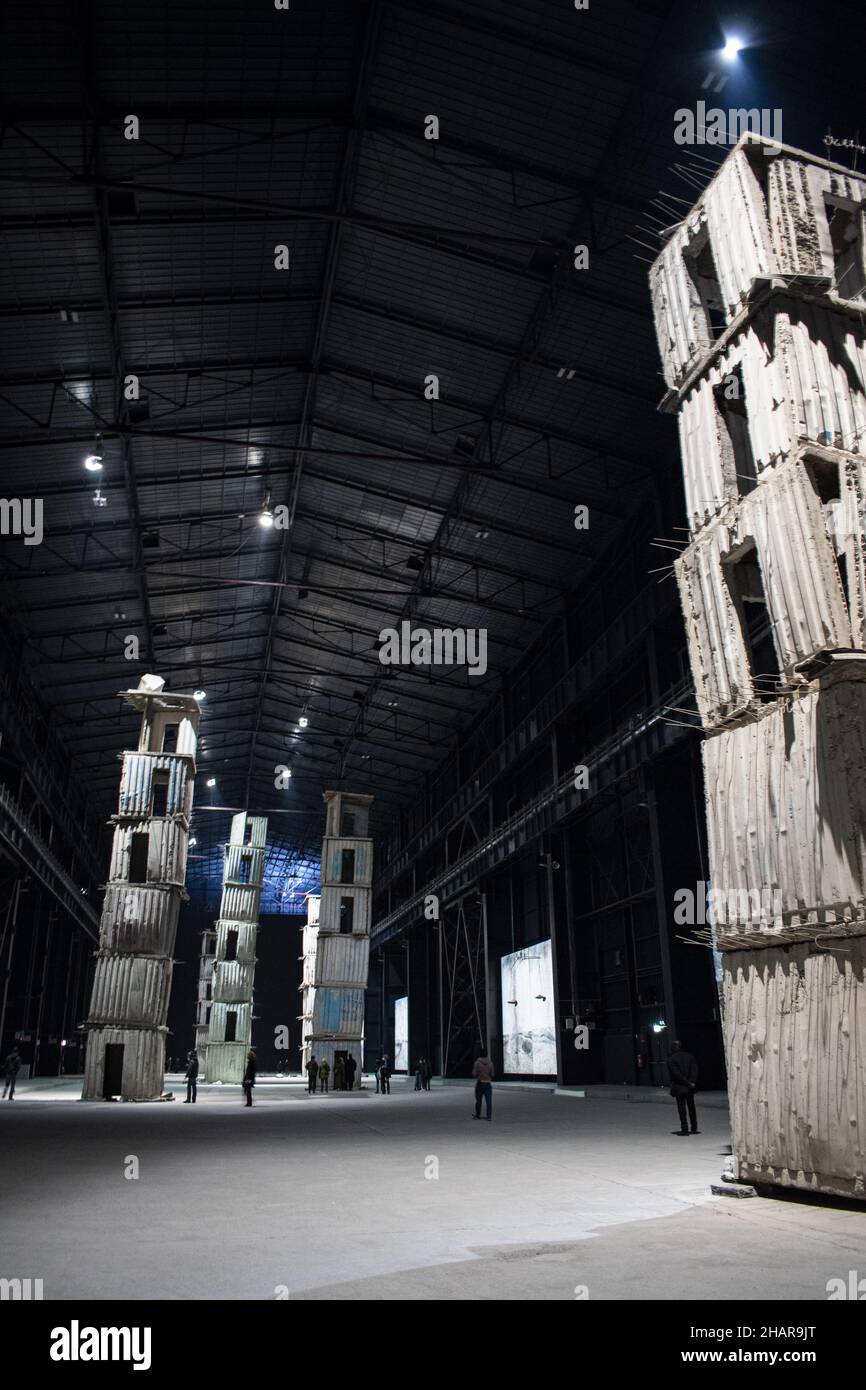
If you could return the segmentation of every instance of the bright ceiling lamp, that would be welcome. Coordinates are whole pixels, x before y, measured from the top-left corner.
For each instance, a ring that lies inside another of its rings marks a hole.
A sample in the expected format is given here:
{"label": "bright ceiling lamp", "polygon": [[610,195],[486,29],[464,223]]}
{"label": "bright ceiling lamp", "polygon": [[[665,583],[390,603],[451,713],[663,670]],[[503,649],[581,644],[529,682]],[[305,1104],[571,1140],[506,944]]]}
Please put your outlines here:
{"label": "bright ceiling lamp", "polygon": [[301,716],[298,722],[300,728],[306,728],[309,722],[306,716]]}
{"label": "bright ceiling lamp", "polygon": [[727,38],[724,46],[722,50],[722,57],[728,61],[734,61],[744,47],[743,41],[736,36],[732,36]]}
{"label": "bright ceiling lamp", "polygon": [[259,525],[267,529],[274,527],[274,515],[271,508],[270,493],[267,493],[264,500],[261,511],[258,518]]}
{"label": "bright ceiling lamp", "polygon": [[103,465],[103,461],[101,437],[97,436],[93,451],[84,458],[84,466],[87,472],[98,472],[102,470]]}
{"label": "bright ceiling lamp", "polygon": [[198,701],[202,701],[206,699],[206,692],[202,689],[198,689],[193,692],[193,698]]}

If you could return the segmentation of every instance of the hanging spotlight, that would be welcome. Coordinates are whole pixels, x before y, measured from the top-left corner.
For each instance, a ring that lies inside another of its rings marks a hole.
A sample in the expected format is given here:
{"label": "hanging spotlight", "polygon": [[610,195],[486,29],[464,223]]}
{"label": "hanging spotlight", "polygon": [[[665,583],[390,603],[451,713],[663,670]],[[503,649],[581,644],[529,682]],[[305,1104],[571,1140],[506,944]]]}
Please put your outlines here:
{"label": "hanging spotlight", "polygon": [[107,497],[102,494],[100,489],[98,487],[92,499],[93,505],[97,507],[104,508],[108,503]]}
{"label": "hanging spotlight", "polygon": [[209,778],[206,783],[206,786],[209,788],[215,787],[216,783],[216,778]]}
{"label": "hanging spotlight", "polygon": [[197,844],[197,840],[195,837],[191,837],[189,841],[189,846],[194,848]]}
{"label": "hanging spotlight", "polygon": [[265,497],[262,508],[258,518],[260,526],[269,529],[273,527],[274,523],[274,515],[271,507],[269,491]]}
{"label": "hanging spotlight", "polygon": [[84,460],[84,466],[87,471],[94,472],[98,472],[102,470],[103,464],[102,445],[101,436],[97,435],[95,445],[93,452],[87,455]]}
{"label": "hanging spotlight", "polygon": [[206,699],[206,693],[203,689],[198,689],[193,692],[193,698],[198,701],[202,701]]}
{"label": "hanging spotlight", "polygon": [[309,722],[306,716],[301,716],[298,722],[300,728],[306,728]]}
{"label": "hanging spotlight", "polygon": [[745,45],[742,40],[735,36],[728,37],[722,50],[722,57],[727,61],[731,62],[735,60]]}

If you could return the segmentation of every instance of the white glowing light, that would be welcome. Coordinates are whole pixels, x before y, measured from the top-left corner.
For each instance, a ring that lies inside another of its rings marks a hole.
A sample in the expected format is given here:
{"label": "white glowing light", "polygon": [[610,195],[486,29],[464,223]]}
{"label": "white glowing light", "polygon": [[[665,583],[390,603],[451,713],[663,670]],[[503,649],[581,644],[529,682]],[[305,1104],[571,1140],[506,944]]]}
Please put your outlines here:
{"label": "white glowing light", "polygon": [[198,701],[206,700],[206,693],[203,689],[198,689],[193,692],[193,698]]}
{"label": "white glowing light", "polygon": [[722,53],[722,56],[728,61],[733,61],[737,57],[744,46],[743,41],[733,35],[726,40]]}
{"label": "white glowing light", "polygon": [[214,787],[216,784],[216,778],[209,778],[206,783],[206,786],[210,788]]}
{"label": "white glowing light", "polygon": [[103,464],[102,456],[96,452],[87,456],[84,461],[85,470],[92,472],[98,472],[102,470]]}
{"label": "white glowing light", "polygon": [[260,514],[258,519],[259,525],[265,528],[272,528],[274,524],[274,518],[273,513],[269,507],[265,507]]}

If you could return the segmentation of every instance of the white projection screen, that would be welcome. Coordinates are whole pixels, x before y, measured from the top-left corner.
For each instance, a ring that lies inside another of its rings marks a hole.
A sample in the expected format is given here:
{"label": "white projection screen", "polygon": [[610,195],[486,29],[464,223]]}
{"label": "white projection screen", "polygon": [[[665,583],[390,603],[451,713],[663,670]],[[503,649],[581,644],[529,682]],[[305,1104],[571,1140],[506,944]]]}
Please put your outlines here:
{"label": "white projection screen", "polygon": [[409,1063],[408,1008],[408,996],[395,998],[395,1005],[394,1023],[395,1053],[393,1067],[394,1071],[408,1071]]}
{"label": "white projection screen", "polygon": [[506,1073],[556,1075],[555,1014],[551,942],[546,940],[502,957],[501,964],[504,1069]]}

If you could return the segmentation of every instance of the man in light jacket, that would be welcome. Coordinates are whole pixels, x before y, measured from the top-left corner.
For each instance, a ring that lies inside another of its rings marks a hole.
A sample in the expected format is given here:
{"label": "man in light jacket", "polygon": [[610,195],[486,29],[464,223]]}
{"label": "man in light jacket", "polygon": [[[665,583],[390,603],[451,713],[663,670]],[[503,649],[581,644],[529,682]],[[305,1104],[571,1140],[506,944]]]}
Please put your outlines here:
{"label": "man in light jacket", "polygon": [[484,1100],[486,1108],[485,1120],[492,1121],[492,1084],[494,1073],[492,1061],[484,1052],[476,1060],[473,1066],[472,1075],[475,1080],[475,1103],[474,1118],[480,1119],[482,1100]]}

